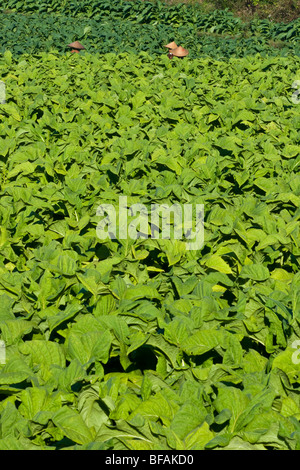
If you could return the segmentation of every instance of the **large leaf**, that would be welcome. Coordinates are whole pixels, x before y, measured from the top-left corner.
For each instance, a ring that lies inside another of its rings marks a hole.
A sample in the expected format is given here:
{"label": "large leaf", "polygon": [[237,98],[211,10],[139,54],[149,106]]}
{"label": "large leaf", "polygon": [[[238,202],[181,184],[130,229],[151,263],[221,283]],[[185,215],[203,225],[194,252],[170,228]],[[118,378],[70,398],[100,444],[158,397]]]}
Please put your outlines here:
{"label": "large leaf", "polygon": [[64,351],[61,345],[57,343],[50,341],[39,340],[35,339],[36,340],[27,341],[22,344],[20,344],[19,349],[23,355],[29,355],[32,365],[42,365],[48,367],[53,364],[57,365],[62,367],[65,366],[65,356]]}
{"label": "large leaf", "polygon": [[224,331],[220,330],[212,330],[208,329],[206,330],[200,330],[184,340],[181,345],[182,349],[187,353],[191,355],[200,355],[205,353],[219,346],[223,345],[225,337]]}
{"label": "large leaf", "polygon": [[53,423],[61,429],[65,436],[73,441],[78,444],[86,444],[93,441],[93,435],[81,416],[77,411],[67,406],[60,407],[62,408],[53,414],[52,419]]}

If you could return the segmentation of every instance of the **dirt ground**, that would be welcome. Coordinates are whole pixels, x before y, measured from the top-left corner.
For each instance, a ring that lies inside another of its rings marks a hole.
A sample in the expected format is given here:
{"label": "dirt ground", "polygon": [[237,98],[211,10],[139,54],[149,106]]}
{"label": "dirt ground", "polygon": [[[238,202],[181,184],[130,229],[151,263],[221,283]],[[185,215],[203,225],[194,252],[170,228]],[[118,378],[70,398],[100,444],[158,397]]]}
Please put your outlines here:
{"label": "dirt ground", "polygon": [[208,12],[217,9],[223,9],[227,8],[236,16],[240,18],[244,21],[250,21],[255,18],[266,19],[277,22],[282,22],[287,23],[300,17],[300,0],[259,0],[260,5],[254,6],[255,0],[161,0],[170,5],[181,3],[193,4],[197,3],[202,5],[204,11]]}

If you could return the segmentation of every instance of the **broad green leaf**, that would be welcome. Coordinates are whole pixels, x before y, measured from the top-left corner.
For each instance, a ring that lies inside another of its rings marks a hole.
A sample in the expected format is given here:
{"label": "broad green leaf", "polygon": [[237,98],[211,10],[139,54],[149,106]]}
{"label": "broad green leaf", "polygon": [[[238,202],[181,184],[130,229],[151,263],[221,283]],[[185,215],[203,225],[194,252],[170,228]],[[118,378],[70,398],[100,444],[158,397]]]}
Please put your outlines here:
{"label": "broad green leaf", "polygon": [[76,273],[76,275],[81,284],[96,297],[100,294],[104,293],[108,293],[110,292],[108,287],[102,282],[100,280],[96,280],[95,276],[89,275],[91,276],[85,276],[79,273]]}
{"label": "broad green leaf", "polygon": [[93,435],[81,416],[76,410],[64,405],[62,408],[53,414],[52,419],[53,423],[61,429],[65,436],[73,441],[78,444],[86,444],[93,441]]}
{"label": "broad green leaf", "polygon": [[0,418],[1,424],[1,437],[4,438],[14,437],[16,435],[21,435],[25,437],[29,437],[30,435],[29,425],[28,421],[24,418],[16,407],[13,403],[8,402],[5,407],[1,412]]}
{"label": "broad green leaf", "polygon": [[205,261],[205,265],[209,268],[213,269],[219,272],[227,274],[231,274],[233,272],[232,271],[229,265],[218,255],[213,255]]}
{"label": "broad green leaf", "polygon": [[13,436],[9,436],[2,439],[0,439],[0,450],[4,451],[7,450],[11,451],[22,450],[38,450],[41,448],[35,445],[34,445],[30,439],[24,439],[26,438],[21,439]]}
{"label": "broad green leaf", "polygon": [[33,340],[27,341],[19,345],[19,349],[21,353],[25,355],[29,355],[32,365],[43,365],[48,368],[50,365],[55,364],[62,367],[65,366],[65,355],[62,346],[58,343],[52,341],[48,341],[35,339]]}
{"label": "broad green leaf", "polygon": [[160,419],[164,425],[169,426],[174,418],[175,414],[179,407],[174,404],[171,405],[165,397],[161,393],[157,393],[156,395],[141,403],[135,410],[130,417],[141,415],[145,418],[150,419],[154,421]]}
{"label": "broad green leaf", "polygon": [[102,361],[105,363],[108,361],[112,338],[109,331],[104,332],[96,331],[91,331],[84,334],[74,332],[74,333],[71,332],[68,338],[67,354],[69,358],[73,359],[77,359],[81,364],[86,365],[90,360],[97,361]]}
{"label": "broad green leaf", "polygon": [[21,338],[25,335],[29,334],[32,330],[34,325],[30,321],[26,320],[18,319],[8,320],[1,322],[0,326],[2,337],[5,342],[6,346],[8,346],[15,343]]}
{"label": "broad green leaf", "polygon": [[134,300],[142,298],[158,299],[160,296],[156,289],[154,287],[148,286],[139,286],[135,287],[132,287],[127,289],[125,293],[125,298],[128,299],[134,299]]}
{"label": "broad green leaf", "polygon": [[281,414],[286,417],[292,416],[296,416],[297,419],[299,419],[300,413],[300,409],[298,405],[293,399],[292,397],[284,397],[282,401]]}
{"label": "broad green leaf", "polygon": [[217,347],[218,346],[222,346],[224,342],[225,336],[225,332],[221,330],[212,330],[208,329],[206,330],[200,330],[195,333],[188,338],[184,340],[181,344],[182,349],[188,354],[193,355],[200,355],[205,353]]}
{"label": "broad green leaf", "polygon": [[231,334],[226,337],[226,349],[225,353],[223,357],[223,364],[225,364],[231,366],[232,368],[236,368],[240,367],[243,359],[243,351],[240,340],[239,339],[236,335],[232,334]]}
{"label": "broad green leaf", "polygon": [[177,361],[179,353],[179,348],[171,344],[167,341],[166,341],[162,335],[151,335],[147,342],[147,345],[151,346],[155,349],[153,350],[156,351],[160,354],[162,354],[169,360],[173,367],[177,367]]}
{"label": "broad green leaf", "polygon": [[184,440],[186,447],[187,450],[200,450],[204,449],[205,445],[214,438],[214,433],[211,431],[207,422],[204,422],[203,424],[196,429],[189,433]]}
{"label": "broad green leaf", "polygon": [[18,409],[21,414],[26,418],[30,420],[34,420],[35,416],[42,411],[48,411],[50,412],[55,411],[61,408],[61,398],[58,396],[51,397],[45,389],[37,387],[32,387],[22,391],[20,395],[21,403]]}
{"label": "broad green leaf", "polygon": [[78,402],[78,409],[85,423],[92,432],[95,433],[99,431],[103,423],[109,423],[109,418],[105,412],[101,407],[99,403],[99,394],[96,389],[92,388],[81,391]]}
{"label": "broad green leaf", "polygon": [[13,119],[17,121],[21,121],[22,119],[19,110],[16,105],[10,104],[5,104],[0,111],[3,112],[8,115],[13,117]]}
{"label": "broad green leaf", "polygon": [[300,366],[299,353],[296,346],[295,349],[288,347],[283,351],[277,354],[272,363],[272,369],[278,368],[284,372],[288,377],[291,383],[294,383],[298,381],[300,370]]}
{"label": "broad green leaf", "polygon": [[59,255],[57,259],[56,260],[56,264],[50,265],[49,268],[56,272],[57,272],[65,276],[72,276],[76,274],[77,266],[76,260],[72,258],[69,255],[65,254],[63,255]]}
{"label": "broad green leaf", "polygon": [[254,264],[250,265],[247,265],[243,266],[240,273],[240,277],[242,278],[249,279],[257,281],[263,281],[269,278],[270,274],[268,268],[262,265],[258,264]]}
{"label": "broad green leaf", "polygon": [[35,166],[30,162],[24,162],[17,165],[8,173],[7,178],[10,179],[11,179],[15,177],[20,174],[26,175],[31,174],[35,171]]}
{"label": "broad green leaf", "polygon": [[250,401],[246,394],[239,389],[234,387],[229,386],[227,387],[219,388],[217,397],[215,401],[214,400],[214,405],[219,414],[222,410],[227,409],[231,411],[231,416],[229,426],[229,432],[234,432],[238,418],[240,417],[248,405]]}
{"label": "broad green leaf", "polygon": [[78,314],[82,308],[82,306],[75,304],[69,304],[64,311],[59,311],[59,313],[55,315],[48,318],[48,322],[49,326],[51,332],[63,323],[71,319]]}
{"label": "broad green leaf", "polygon": [[0,371],[0,384],[10,385],[19,383],[29,378],[33,375],[33,372],[22,358],[15,356],[8,360],[4,367]]}
{"label": "broad green leaf", "polygon": [[181,440],[185,439],[196,428],[202,424],[207,414],[207,412],[205,408],[201,402],[191,401],[191,400],[183,405],[176,413],[171,423],[170,427]]}

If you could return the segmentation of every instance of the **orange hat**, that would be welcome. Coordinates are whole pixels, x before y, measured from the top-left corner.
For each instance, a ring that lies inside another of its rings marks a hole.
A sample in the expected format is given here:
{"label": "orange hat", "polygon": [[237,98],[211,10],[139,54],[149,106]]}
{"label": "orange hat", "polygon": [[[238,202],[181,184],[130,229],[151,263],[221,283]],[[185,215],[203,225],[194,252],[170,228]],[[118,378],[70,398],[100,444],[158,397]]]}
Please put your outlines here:
{"label": "orange hat", "polygon": [[164,46],[165,47],[169,49],[174,49],[178,47],[176,43],[174,41]]}
{"label": "orange hat", "polygon": [[86,48],[80,43],[81,42],[76,41],[70,44],[68,44],[68,47],[79,50],[82,50]]}
{"label": "orange hat", "polygon": [[189,53],[189,51],[188,50],[183,48],[184,47],[178,46],[180,47],[175,48],[170,51],[173,56],[180,57],[184,57],[188,55]]}

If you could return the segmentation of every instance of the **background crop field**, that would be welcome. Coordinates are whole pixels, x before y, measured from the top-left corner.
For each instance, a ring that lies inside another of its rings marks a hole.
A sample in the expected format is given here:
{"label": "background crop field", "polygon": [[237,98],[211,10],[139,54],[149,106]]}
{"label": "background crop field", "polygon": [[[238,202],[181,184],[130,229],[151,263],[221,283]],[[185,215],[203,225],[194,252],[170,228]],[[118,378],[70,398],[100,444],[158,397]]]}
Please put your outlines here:
{"label": "background crop field", "polygon": [[[300,117],[297,84],[300,79],[299,32],[297,21],[285,28],[284,48],[278,50],[265,42],[280,26],[270,26],[263,40],[257,42],[258,33],[228,49],[225,40],[195,34],[201,20],[200,12],[195,25],[184,20],[173,26],[160,21],[140,24],[120,16],[113,29],[110,14],[100,31],[91,15],[79,24],[77,11],[56,11],[55,2],[51,2],[47,21],[43,11],[32,14],[29,0],[6,5],[24,10],[2,15],[0,20],[9,33],[0,56],[0,79],[6,83],[6,103],[0,106],[0,338],[5,344],[6,358],[0,366],[0,449],[100,449],[105,450],[300,449],[300,368],[297,347],[300,338],[299,211],[300,199],[299,153]],[[116,205],[123,194],[130,204],[205,204],[205,244],[199,251],[187,251],[184,241],[152,238],[101,240],[97,237],[98,206],[103,203]],[[183,39],[188,31],[189,57],[169,60],[163,46],[166,41]],[[81,54],[69,54],[62,45],[78,38],[90,46]],[[234,35],[242,25],[227,13],[217,12],[215,16],[235,25]],[[213,15],[203,18],[203,33],[212,27]],[[157,45],[139,39],[138,30],[145,39],[147,30]],[[119,42],[121,27],[131,32]],[[37,32],[28,36],[29,20]],[[145,14],[139,1],[132,7]],[[20,30],[27,40],[22,44]]]}

